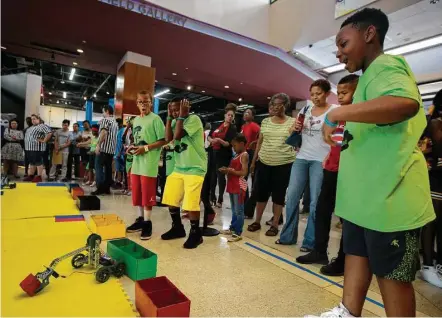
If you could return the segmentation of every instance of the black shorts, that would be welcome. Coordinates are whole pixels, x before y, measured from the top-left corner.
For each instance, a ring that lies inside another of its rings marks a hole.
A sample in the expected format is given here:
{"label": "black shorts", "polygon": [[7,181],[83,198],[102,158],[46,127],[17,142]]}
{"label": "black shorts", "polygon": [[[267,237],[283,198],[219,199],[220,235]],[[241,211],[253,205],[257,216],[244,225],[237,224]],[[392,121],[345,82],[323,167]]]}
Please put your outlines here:
{"label": "black shorts", "polygon": [[442,169],[434,169],[429,172],[430,186],[432,192],[442,193]]}
{"label": "black shorts", "polygon": [[385,233],[367,229],[359,226],[348,221],[344,220],[343,227],[343,234],[344,240],[343,245],[345,254],[368,258],[371,271],[377,276],[382,278],[404,282],[410,282],[414,281],[416,273],[420,268],[419,249],[419,239],[420,229],[402,231]]}
{"label": "black shorts", "polygon": [[271,166],[264,164],[261,162],[256,162],[256,176],[255,187],[257,202],[267,202],[271,195],[273,203],[280,205],[285,205],[286,192],[289,184],[291,171],[292,163],[276,166]]}
{"label": "black shorts", "polygon": [[33,166],[39,166],[43,165],[44,161],[44,159],[45,151],[27,151],[27,156],[29,164]]}

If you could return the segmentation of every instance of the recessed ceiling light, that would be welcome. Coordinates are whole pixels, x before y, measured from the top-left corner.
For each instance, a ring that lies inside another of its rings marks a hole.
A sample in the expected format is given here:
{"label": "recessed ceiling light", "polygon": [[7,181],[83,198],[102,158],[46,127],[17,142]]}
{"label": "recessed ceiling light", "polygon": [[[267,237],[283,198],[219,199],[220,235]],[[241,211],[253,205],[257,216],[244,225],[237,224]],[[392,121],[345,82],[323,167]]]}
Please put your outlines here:
{"label": "recessed ceiling light", "polygon": [[186,67],[185,69],[188,70],[190,68]]}
{"label": "recessed ceiling light", "polygon": [[176,76],[178,74],[176,73],[172,73],[173,76]]}
{"label": "recessed ceiling light", "polygon": [[155,80],[155,83],[158,83],[158,80]]}
{"label": "recessed ceiling light", "polygon": [[188,91],[192,90],[192,86],[188,85],[190,86],[187,86],[187,90],[190,90]]}
{"label": "recessed ceiling light", "polygon": [[52,95],[52,92],[49,92],[49,95]]}
{"label": "recessed ceiling light", "polygon": [[87,100],[87,97],[85,96],[82,98],[85,100]]}
{"label": "recessed ceiling light", "polygon": [[95,94],[92,96],[95,98],[98,96]]}
{"label": "recessed ceiling light", "polygon": [[84,44],[88,43],[84,40],[81,42]]}
{"label": "recessed ceiling light", "polygon": [[239,102],[243,102],[241,101],[244,99],[240,98],[238,100]]}
{"label": "recessed ceiling light", "polygon": [[59,104],[59,100],[58,99],[56,103]]}
{"label": "recessed ceiling light", "polygon": [[1,49],[6,50],[6,47],[2,46],[1,45]]}
{"label": "recessed ceiling light", "polygon": [[75,66],[79,64],[77,62],[73,62],[73,66],[74,64]]}
{"label": "recessed ceiling light", "polygon": [[205,93],[205,91],[203,90],[200,92]]}
{"label": "recessed ceiling light", "polygon": [[243,82],[241,82],[240,85],[243,85]]}
{"label": "recessed ceiling light", "polygon": [[63,80],[59,83],[64,84],[65,84],[65,81]]}
{"label": "recessed ceiling light", "polygon": [[77,49],[77,52],[79,53],[83,53],[85,52],[81,49]]}
{"label": "recessed ceiling light", "polygon": [[70,102],[67,103],[70,104]]}
{"label": "recessed ceiling light", "polygon": [[106,94],[109,95],[110,94],[107,90]]}
{"label": "recessed ceiling light", "polygon": [[231,88],[227,85],[225,85],[224,88],[228,89]]}
{"label": "recessed ceiling light", "polygon": [[272,98],[268,96],[267,99],[270,100]]}

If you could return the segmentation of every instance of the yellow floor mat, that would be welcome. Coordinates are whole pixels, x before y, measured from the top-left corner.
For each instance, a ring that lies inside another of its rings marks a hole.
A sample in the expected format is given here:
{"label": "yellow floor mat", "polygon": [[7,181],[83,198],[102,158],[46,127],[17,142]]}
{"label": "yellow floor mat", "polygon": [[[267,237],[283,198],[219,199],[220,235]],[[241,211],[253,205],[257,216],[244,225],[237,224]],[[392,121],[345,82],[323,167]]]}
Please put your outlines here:
{"label": "yellow floor mat", "polygon": [[[56,267],[56,271],[67,278],[50,278],[50,283],[43,291],[31,298],[21,290],[19,284],[30,273],[35,274],[45,268],[53,259],[85,245],[87,237],[90,233],[85,222],[55,222],[53,217],[33,219],[9,220],[2,219],[2,250],[1,271],[2,275],[1,298],[1,316],[20,316],[24,317],[45,316],[59,317],[68,316],[79,316],[98,317],[109,316],[132,317],[136,315],[121,286],[117,279],[112,277],[105,284],[100,284],[95,281],[94,270],[87,266],[77,270],[72,267],[69,258],[62,262]],[[15,199],[2,200],[2,216],[13,216],[18,207],[27,205],[19,201],[20,195],[22,201],[27,201],[28,211],[33,211],[34,215],[57,214],[62,210],[50,205],[65,206],[64,214],[78,214],[69,197],[65,188],[48,188],[29,191],[31,185],[24,186],[13,190]],[[37,196],[35,192],[39,193],[38,201],[29,201],[28,191],[35,200]]]}
{"label": "yellow floor mat", "polygon": [[5,189],[1,199],[1,204],[2,208],[1,215],[1,220],[10,219],[17,219],[41,217],[47,216],[79,214],[79,212],[75,205],[75,202],[72,198],[66,187],[37,187],[36,184],[24,183],[18,183],[16,189]]}

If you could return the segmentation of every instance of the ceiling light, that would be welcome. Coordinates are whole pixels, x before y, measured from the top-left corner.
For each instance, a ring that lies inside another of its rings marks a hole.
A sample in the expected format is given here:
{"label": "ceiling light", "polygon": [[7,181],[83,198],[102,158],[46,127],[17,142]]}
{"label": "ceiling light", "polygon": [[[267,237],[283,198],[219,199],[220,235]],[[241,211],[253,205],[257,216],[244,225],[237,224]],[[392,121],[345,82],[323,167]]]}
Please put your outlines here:
{"label": "ceiling light", "polygon": [[63,98],[66,99],[67,93],[65,92],[63,92]]}
{"label": "ceiling light", "polygon": [[[419,41],[401,46],[396,48],[390,49],[385,51],[386,54],[397,55],[405,54],[428,48],[442,44],[442,35],[440,35],[435,37]],[[321,69],[327,73],[334,73],[345,69],[345,64],[339,64]]]}
{"label": "ceiling light", "polygon": [[244,99],[240,98],[238,100],[239,102],[243,102],[241,101]]}
{"label": "ceiling light", "polygon": [[437,95],[435,94],[431,94],[429,95],[423,95],[422,98],[424,100],[431,100]]}
{"label": "ceiling light", "polygon": [[186,67],[185,69],[187,70],[190,69]]}
{"label": "ceiling light", "polygon": [[269,96],[266,98],[269,100],[272,98]]}
{"label": "ceiling light", "polygon": [[49,92],[49,95],[52,95],[52,92]]}
{"label": "ceiling light", "polygon": [[77,49],[77,52],[79,53],[83,53],[85,52],[81,49]]}
{"label": "ceiling light", "polygon": [[227,85],[225,85],[224,88],[228,89],[231,88]]}
{"label": "ceiling light", "polygon": [[72,81],[74,77],[76,70],[75,68],[72,68],[70,73],[69,80]]}
{"label": "ceiling light", "polygon": [[396,48],[388,50],[384,53],[395,55],[404,54],[420,50],[438,45],[442,44],[442,35],[440,35],[435,37],[409,44]]}
{"label": "ceiling light", "polygon": [[70,104],[69,100],[68,103],[69,104]]}
{"label": "ceiling light", "polygon": [[57,100],[56,103],[59,104],[59,100]]}
{"label": "ceiling light", "polygon": [[166,89],[154,95],[155,98],[161,96],[170,92],[170,89]]}
{"label": "ceiling light", "polygon": [[106,94],[109,95],[110,94],[107,90]]}
{"label": "ceiling light", "polygon": [[88,43],[84,40],[81,42],[84,44]]}
{"label": "ceiling light", "polygon": [[243,85],[243,82],[241,82],[240,85]]}
{"label": "ceiling light", "polygon": [[203,90],[200,92],[205,93],[205,91]]}
{"label": "ceiling light", "polygon": [[77,62],[73,62],[73,65],[77,66],[79,64]]}
{"label": "ceiling light", "polygon": [[59,83],[64,84],[65,84],[65,81],[63,80]]}
{"label": "ceiling light", "polygon": [[92,96],[95,98],[98,96],[95,94]]}
{"label": "ceiling light", "polygon": [[188,91],[192,90],[192,86],[188,85],[190,86],[187,86],[187,90],[190,90]]}
{"label": "ceiling light", "polygon": [[1,49],[6,50],[6,47],[2,46],[1,45]]}
{"label": "ceiling light", "polygon": [[158,83],[158,80],[155,80],[155,83]]}
{"label": "ceiling light", "polygon": [[176,76],[178,74],[176,73],[172,73],[173,76]]}
{"label": "ceiling light", "polygon": [[82,98],[85,100],[87,100],[87,97],[85,96]]}

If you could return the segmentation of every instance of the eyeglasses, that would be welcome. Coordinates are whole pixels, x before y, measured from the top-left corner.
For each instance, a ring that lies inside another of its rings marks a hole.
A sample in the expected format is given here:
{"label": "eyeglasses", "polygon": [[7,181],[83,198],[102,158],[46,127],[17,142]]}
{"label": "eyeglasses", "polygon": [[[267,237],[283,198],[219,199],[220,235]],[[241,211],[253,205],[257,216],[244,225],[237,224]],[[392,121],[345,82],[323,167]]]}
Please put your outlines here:
{"label": "eyeglasses", "polygon": [[271,103],[270,106],[272,107],[276,107],[285,106],[285,103]]}
{"label": "eyeglasses", "polygon": [[137,104],[142,105],[147,105],[151,104],[151,101],[149,100],[147,101],[137,100]]}

